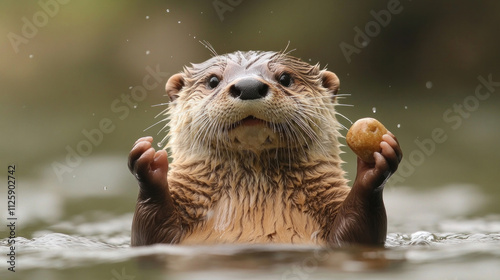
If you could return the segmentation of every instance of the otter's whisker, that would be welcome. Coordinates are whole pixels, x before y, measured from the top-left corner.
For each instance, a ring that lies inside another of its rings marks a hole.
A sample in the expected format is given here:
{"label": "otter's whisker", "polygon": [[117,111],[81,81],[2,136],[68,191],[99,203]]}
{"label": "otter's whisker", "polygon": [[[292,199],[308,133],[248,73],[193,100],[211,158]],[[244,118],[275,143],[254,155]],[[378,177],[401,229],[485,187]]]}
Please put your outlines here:
{"label": "otter's whisker", "polygon": [[160,116],[166,115],[168,114],[168,110],[170,109],[167,108],[161,111],[161,112],[154,116],[156,117],[153,118],[156,118]]}
{"label": "otter's whisker", "polygon": [[[320,139],[318,134],[322,133],[319,131],[316,132],[312,130],[311,126],[306,124],[302,119],[297,119],[297,123],[303,127],[304,132],[308,135],[312,142],[316,144],[316,146],[322,151],[320,152],[324,154],[324,156],[328,156],[328,154],[323,145],[321,140]],[[303,116],[310,122],[308,123],[314,123],[314,121],[308,116],[304,114]]]}
{"label": "otter's whisker", "polygon": [[[322,122],[322,125],[326,125],[327,127],[331,127],[332,122],[333,121],[328,119],[323,115],[327,114],[324,112],[328,110],[325,107],[321,109],[325,111],[317,110],[313,110],[318,108],[312,106],[309,109],[307,105],[301,105],[303,112],[305,116],[309,116],[319,119],[317,120]],[[312,122],[315,126],[319,126],[318,123],[319,122],[313,122],[312,120]]]}
{"label": "otter's whisker", "polygon": [[196,119],[191,122],[191,124],[198,124],[197,128],[196,126],[191,129],[195,131],[195,135],[192,143],[191,144],[191,148],[192,150],[196,150],[197,153],[200,153],[202,148],[204,147],[204,143],[200,143],[202,142],[202,136],[204,132],[207,133],[207,131],[212,123],[210,121],[206,115],[199,115],[194,118]]}
{"label": "otter's whisker", "polygon": [[171,102],[164,102],[166,103],[162,103],[151,105],[151,107],[168,106],[167,105]]}
{"label": "otter's whisker", "polygon": [[349,124],[353,124],[353,122],[348,118],[344,115],[338,112],[335,113],[338,115],[339,115],[345,119],[349,122],[351,123]]}
{"label": "otter's whisker", "polygon": [[347,97],[352,95],[350,94],[336,94],[332,96],[336,97]]}
{"label": "otter's whisker", "polygon": [[170,137],[168,135],[164,137],[158,144],[159,147],[165,147],[165,143],[167,143],[167,141],[168,141]]}
{"label": "otter's whisker", "polygon": [[203,41],[199,41],[202,45],[210,51],[213,56],[218,56],[218,55],[214,48],[208,41],[204,40]]}
{"label": "otter's whisker", "polygon": [[[166,122],[169,120],[165,118],[166,119],[161,119],[161,120],[151,125],[142,131],[144,131],[144,132],[161,123]],[[160,133],[163,128],[158,132],[157,136]]]}
{"label": "otter's whisker", "polygon": [[292,132],[292,136],[294,136],[296,144],[300,146],[301,144],[300,138],[302,138],[302,140],[304,143],[304,145],[308,145],[307,140],[304,135],[297,130],[295,125],[293,124],[297,124],[297,120],[294,118],[286,118],[286,123],[288,124],[287,128]]}

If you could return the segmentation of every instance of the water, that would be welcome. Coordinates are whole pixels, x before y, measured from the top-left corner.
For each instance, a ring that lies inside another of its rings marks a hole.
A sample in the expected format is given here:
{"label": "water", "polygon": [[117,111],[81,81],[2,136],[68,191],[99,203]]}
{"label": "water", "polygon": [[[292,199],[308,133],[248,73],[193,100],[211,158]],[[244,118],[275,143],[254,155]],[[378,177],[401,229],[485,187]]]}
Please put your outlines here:
{"label": "water", "polygon": [[[499,227],[498,217],[489,217],[467,220],[449,221],[440,226],[443,232],[429,232],[421,231],[410,233],[389,233],[386,249],[328,250],[306,246],[274,245],[259,245],[181,246],[159,245],[149,247],[129,248],[129,232],[122,229],[130,227],[131,213],[99,222],[91,221],[78,223],[68,222],[67,227],[76,229],[71,235],[44,231],[35,233],[33,239],[18,238],[20,275],[36,275],[42,270],[47,278],[36,279],[65,279],[70,276],[83,279],[89,274],[75,275],[83,268],[99,268],[100,279],[113,279],[113,272],[118,272],[122,275],[139,276],[145,273],[151,273],[160,277],[174,277],[178,279],[233,279],[246,275],[245,279],[329,279],[326,275],[337,275],[347,279],[358,279],[364,277],[371,279],[493,279],[500,271],[497,264],[500,259]],[[466,232],[444,232],[444,231],[460,229]],[[6,253],[3,246],[2,254]]]}
{"label": "water", "polygon": [[[0,279],[231,279],[473,279],[494,279],[500,271],[500,215],[474,215],[478,210],[492,202],[474,186],[455,184],[428,190],[405,187],[392,187],[385,190],[385,198],[389,221],[387,241],[384,249],[359,248],[330,250],[309,246],[277,245],[243,245],[187,246],[158,245],[147,247],[130,248],[130,230],[135,202],[136,188],[132,177],[122,167],[125,157],[107,157],[103,158],[90,158],[82,164],[74,178],[68,180],[65,192],[52,190],[57,184],[49,168],[32,181],[24,179],[23,190],[19,195],[19,235],[16,239],[17,273],[8,272],[6,262],[1,262]],[[102,178],[106,172],[116,175],[97,184],[93,184],[86,174],[93,174]],[[9,252],[6,238],[0,240],[0,254],[4,256]]]}

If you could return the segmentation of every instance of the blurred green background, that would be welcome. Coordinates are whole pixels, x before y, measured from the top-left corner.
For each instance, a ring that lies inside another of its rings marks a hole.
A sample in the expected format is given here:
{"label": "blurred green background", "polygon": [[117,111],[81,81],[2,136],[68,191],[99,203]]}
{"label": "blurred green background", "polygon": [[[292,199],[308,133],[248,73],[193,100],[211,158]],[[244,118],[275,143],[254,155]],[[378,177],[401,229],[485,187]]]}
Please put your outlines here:
{"label": "blurred green background", "polygon": [[[312,63],[319,63],[337,74],[341,81],[341,93],[352,95],[340,101],[355,107],[338,107],[339,112],[352,120],[369,116],[379,119],[399,138],[407,160],[413,155],[413,172],[407,172],[403,180],[390,187],[409,186],[416,189],[438,188],[451,184],[473,185],[493,201],[478,211],[486,213],[500,212],[499,198],[500,118],[500,87],[496,86],[486,100],[473,99],[480,76],[500,82],[499,1],[312,1],[116,1],[7,1],[0,2],[0,129],[1,163],[5,170],[10,163],[18,165],[20,199],[33,188],[44,185],[44,190],[62,196],[69,190],[76,190],[83,195],[95,188],[127,191],[128,202],[114,205],[99,204],[100,193],[96,194],[91,207],[113,209],[122,212],[133,212],[136,189],[134,180],[126,169],[126,157],[134,141],[141,136],[156,135],[162,125],[143,131],[160,119],[153,119],[165,106],[154,106],[166,102],[164,91],[165,78],[133,106],[127,106],[123,98],[130,98],[133,87],[142,85],[149,67],[172,75],[191,62],[202,62],[212,55],[199,41],[208,41],[219,54],[239,50],[283,50],[288,44],[294,55]],[[109,119],[113,128],[74,168],[57,179],[53,163],[65,164],[69,149],[76,149],[86,138],[83,131],[95,131],[103,119]],[[431,137],[435,128],[441,128],[448,139],[443,143],[435,143],[435,150],[426,156],[415,143]],[[355,156],[345,147],[344,161],[351,180],[355,174]],[[76,201],[68,212],[75,213],[87,208],[89,201]],[[395,10],[382,26],[373,15],[385,16],[390,9]],[[469,109],[462,115],[452,110],[465,101]],[[357,51],[346,56],[340,47],[348,44]],[[44,17],[41,3],[52,3],[48,11]],[[355,28],[372,34],[362,40]],[[97,169],[82,169],[89,163],[100,163]],[[452,122],[442,116],[451,108]],[[75,174],[81,174],[79,183],[74,182]],[[350,126],[347,120],[338,118],[346,126]],[[109,156],[118,159],[107,163]]]}

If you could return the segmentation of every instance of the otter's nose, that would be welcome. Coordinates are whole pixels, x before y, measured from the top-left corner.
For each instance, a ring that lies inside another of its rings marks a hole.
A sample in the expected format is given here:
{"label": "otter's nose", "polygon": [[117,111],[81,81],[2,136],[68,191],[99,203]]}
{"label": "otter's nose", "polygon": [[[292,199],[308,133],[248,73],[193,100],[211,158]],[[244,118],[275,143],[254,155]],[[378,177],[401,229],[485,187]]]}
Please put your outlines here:
{"label": "otter's nose", "polygon": [[237,82],[230,87],[230,94],[235,98],[239,98],[242,100],[252,100],[262,98],[266,96],[268,92],[268,85],[256,79],[242,79]]}

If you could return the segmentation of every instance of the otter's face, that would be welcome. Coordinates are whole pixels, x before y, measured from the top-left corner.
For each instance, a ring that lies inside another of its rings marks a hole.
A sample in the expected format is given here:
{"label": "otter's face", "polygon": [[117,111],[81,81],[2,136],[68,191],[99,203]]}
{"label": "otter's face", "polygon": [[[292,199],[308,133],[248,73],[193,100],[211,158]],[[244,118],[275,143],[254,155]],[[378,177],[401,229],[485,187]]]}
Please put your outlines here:
{"label": "otter's face", "polygon": [[318,66],[312,66],[293,57],[281,53],[269,52],[238,52],[214,57],[200,64],[194,64],[182,73],[172,76],[167,83],[166,90],[172,101],[169,108],[170,120],[170,146],[219,151],[230,150],[249,150],[258,153],[269,149],[306,147],[323,144],[336,134],[338,128],[334,110],[335,98],[339,85],[336,75],[325,70],[320,71]]}

